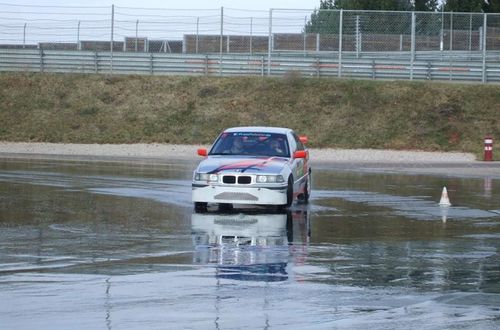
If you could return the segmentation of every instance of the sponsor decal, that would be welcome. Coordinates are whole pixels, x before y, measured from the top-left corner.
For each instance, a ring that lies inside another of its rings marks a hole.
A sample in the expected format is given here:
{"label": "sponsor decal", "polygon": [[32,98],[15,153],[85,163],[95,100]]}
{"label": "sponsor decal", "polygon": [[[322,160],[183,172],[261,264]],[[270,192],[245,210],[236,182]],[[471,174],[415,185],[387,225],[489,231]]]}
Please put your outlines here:
{"label": "sponsor decal", "polygon": [[266,138],[270,138],[272,134],[268,133],[264,133],[246,132],[236,132],[232,134],[235,137],[257,137],[262,138],[260,137]]}

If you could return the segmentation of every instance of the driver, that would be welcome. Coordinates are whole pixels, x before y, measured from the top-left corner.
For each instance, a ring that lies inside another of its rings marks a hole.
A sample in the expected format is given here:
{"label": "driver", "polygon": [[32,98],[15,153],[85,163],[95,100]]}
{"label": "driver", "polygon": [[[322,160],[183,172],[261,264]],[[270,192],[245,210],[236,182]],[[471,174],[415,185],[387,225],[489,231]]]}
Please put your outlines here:
{"label": "driver", "polygon": [[269,146],[273,153],[277,155],[283,155],[284,153],[284,151],[281,146],[279,142],[280,141],[275,140],[271,140],[269,144]]}
{"label": "driver", "polygon": [[230,153],[233,154],[239,154],[243,152],[243,141],[241,137],[236,137],[233,141],[230,149]]}

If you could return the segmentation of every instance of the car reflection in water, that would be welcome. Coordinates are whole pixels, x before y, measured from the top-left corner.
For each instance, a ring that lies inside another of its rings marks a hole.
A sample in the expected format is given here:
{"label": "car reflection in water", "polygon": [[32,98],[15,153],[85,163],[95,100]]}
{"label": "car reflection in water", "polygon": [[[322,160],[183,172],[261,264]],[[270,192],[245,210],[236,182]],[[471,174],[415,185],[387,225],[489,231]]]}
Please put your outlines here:
{"label": "car reflection in water", "polygon": [[309,228],[309,219],[307,210],[286,210],[276,213],[263,213],[248,211],[244,213],[193,213],[191,226],[195,248],[194,264],[214,264],[216,268],[216,278],[246,281],[260,281],[271,282],[289,280],[291,264],[300,264],[305,260],[310,233]]}

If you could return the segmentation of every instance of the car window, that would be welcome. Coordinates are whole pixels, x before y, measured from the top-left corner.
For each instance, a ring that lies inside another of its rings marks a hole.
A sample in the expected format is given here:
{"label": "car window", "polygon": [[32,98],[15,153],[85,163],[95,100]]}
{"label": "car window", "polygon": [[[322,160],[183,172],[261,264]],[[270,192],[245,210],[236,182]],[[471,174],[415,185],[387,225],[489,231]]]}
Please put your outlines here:
{"label": "car window", "polygon": [[219,137],[212,148],[209,154],[212,155],[243,155],[279,157],[290,157],[290,153],[286,135],[274,133],[248,132],[230,132],[232,133],[223,132]]}
{"label": "car window", "polygon": [[297,150],[305,150],[305,146],[303,144],[300,140],[298,136],[294,133],[292,134],[295,141],[297,145]]}

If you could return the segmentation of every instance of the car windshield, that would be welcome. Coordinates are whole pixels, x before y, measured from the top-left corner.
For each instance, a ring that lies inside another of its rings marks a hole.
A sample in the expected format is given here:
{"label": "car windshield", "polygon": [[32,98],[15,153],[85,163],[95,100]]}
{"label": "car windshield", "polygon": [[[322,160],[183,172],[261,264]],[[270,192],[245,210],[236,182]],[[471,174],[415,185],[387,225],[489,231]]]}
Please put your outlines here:
{"label": "car windshield", "polygon": [[252,132],[230,132],[232,133],[223,132],[215,143],[209,154],[212,155],[240,155],[288,157],[290,156],[288,143],[285,134]]}

